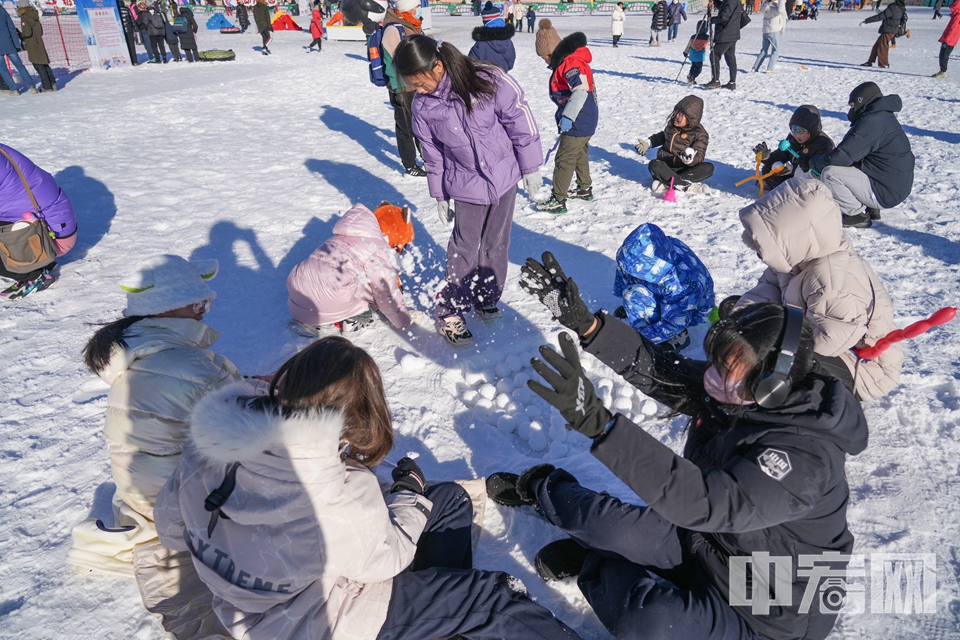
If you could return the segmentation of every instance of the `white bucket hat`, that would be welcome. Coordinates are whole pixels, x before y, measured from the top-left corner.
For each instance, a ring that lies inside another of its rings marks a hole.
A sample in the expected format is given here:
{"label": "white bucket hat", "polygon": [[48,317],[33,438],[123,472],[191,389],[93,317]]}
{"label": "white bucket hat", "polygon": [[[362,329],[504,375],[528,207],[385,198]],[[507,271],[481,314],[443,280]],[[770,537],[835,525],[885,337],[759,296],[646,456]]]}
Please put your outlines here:
{"label": "white bucket hat", "polygon": [[181,257],[173,255],[160,255],[140,263],[135,273],[120,283],[120,288],[127,292],[127,306],[123,313],[123,317],[138,316],[152,316],[207,300],[215,300],[216,294],[205,282],[215,277],[218,271],[218,260],[210,260],[188,261]]}

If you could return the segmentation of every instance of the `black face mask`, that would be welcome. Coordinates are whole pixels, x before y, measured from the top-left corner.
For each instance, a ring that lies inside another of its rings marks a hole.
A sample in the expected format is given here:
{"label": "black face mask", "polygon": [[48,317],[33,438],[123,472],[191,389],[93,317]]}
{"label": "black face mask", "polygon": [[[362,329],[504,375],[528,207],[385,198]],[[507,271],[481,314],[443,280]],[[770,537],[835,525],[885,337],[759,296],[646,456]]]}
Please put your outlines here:
{"label": "black face mask", "polygon": [[851,123],[855,123],[857,119],[857,112],[855,108],[851,108],[848,112],[847,115],[848,119]]}

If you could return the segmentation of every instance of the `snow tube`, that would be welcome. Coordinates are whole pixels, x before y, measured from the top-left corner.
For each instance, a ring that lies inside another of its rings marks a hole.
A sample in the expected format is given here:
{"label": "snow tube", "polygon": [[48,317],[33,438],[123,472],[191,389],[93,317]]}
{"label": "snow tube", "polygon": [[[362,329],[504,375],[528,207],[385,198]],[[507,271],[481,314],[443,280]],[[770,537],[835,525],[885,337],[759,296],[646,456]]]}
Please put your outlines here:
{"label": "snow tube", "polygon": [[291,16],[279,10],[271,23],[275,31],[302,31],[302,29],[291,17]]}
{"label": "snow tube", "polygon": [[230,34],[235,33],[243,33],[239,27],[224,27],[219,29],[220,33]]}
{"label": "snow tube", "polygon": [[198,51],[198,57],[200,61],[231,61],[235,60],[235,54],[233,50],[207,50],[205,51]]}
{"label": "snow tube", "polygon": [[333,14],[329,21],[325,24],[328,26],[341,26],[345,24],[344,18],[342,12],[338,11]]}
{"label": "snow tube", "polygon": [[218,30],[222,28],[228,28],[235,27],[221,14],[218,13],[211,16],[206,23],[206,28],[210,30]]}

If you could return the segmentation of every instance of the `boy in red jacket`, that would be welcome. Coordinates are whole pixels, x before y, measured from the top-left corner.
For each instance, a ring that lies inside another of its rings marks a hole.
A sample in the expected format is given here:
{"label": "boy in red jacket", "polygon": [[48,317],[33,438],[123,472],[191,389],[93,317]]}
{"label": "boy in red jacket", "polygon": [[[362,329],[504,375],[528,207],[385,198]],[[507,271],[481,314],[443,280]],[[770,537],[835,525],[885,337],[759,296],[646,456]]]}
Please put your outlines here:
{"label": "boy in red jacket", "polygon": [[313,40],[307,48],[308,52],[313,50],[314,45],[316,45],[318,52],[322,51],[322,38],[324,34],[323,21],[322,23],[321,13],[319,8],[315,8],[312,13],[312,17],[310,25],[310,32]]}

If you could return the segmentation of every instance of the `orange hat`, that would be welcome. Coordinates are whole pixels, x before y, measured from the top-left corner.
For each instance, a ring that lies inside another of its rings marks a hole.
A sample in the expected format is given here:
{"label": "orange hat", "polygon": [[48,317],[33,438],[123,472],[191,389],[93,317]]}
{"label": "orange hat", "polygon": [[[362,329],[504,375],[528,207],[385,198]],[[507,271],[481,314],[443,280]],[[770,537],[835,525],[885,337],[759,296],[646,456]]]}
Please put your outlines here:
{"label": "orange hat", "polygon": [[414,231],[412,223],[412,216],[408,205],[401,208],[384,201],[373,212],[377,219],[382,232],[386,237],[391,247],[395,248],[398,252],[402,252],[405,246],[414,240]]}

